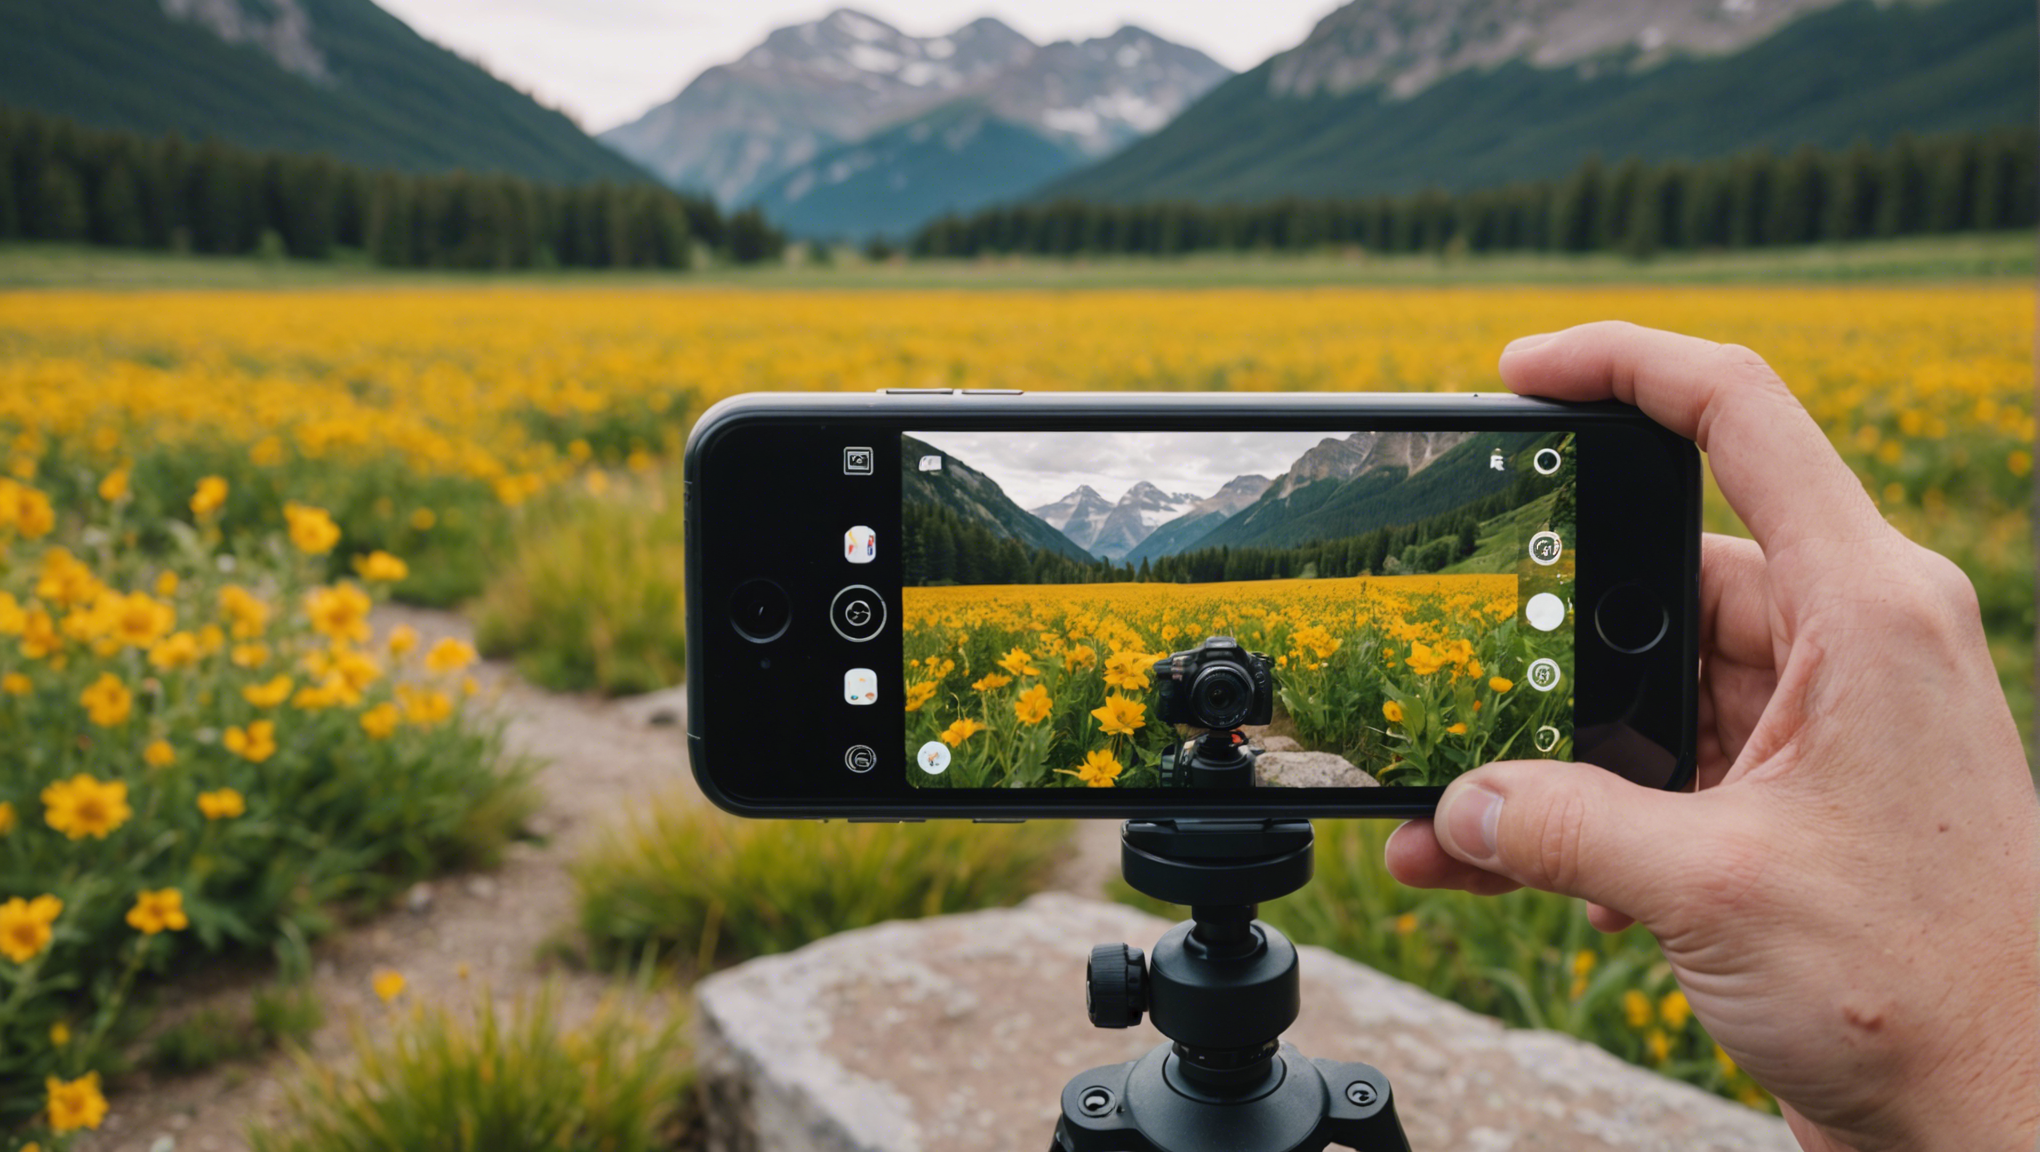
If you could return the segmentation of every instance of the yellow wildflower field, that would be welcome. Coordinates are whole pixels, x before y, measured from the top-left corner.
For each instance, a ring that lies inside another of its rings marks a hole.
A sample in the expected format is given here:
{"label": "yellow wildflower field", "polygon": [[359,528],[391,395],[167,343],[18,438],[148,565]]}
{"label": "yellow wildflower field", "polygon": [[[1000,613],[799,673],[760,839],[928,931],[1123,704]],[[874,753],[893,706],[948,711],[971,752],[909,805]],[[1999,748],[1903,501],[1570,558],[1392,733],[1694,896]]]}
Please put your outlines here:
{"label": "yellow wildflower field", "polygon": [[[1745,344],[1764,354],[1788,380],[1897,525],[1958,561],[1977,583],[2008,680],[2029,684],[2033,557],[2027,515],[2033,436],[2034,288],[2022,282],[1911,283],[1875,285],[1212,288],[1177,290],[751,290],[729,287],[460,286],[387,290],[0,293],[0,469],[71,501],[115,468],[131,463],[138,506],[176,511],[206,475],[225,476],[233,494],[222,521],[280,527],[283,495],[333,510],[351,545],[385,548],[414,562],[408,596],[441,569],[476,564],[476,526],[541,491],[674,455],[693,416],[716,399],[747,390],[940,386],[1042,389],[1478,390],[1496,387],[1494,358],[1508,338],[1610,316]],[[438,590],[442,600],[472,594],[482,572]],[[1709,527],[1733,531],[1734,517],[1714,498]]]}
{"label": "yellow wildflower field", "polygon": [[[1539,726],[1570,727],[1567,692],[1539,693],[1513,679],[1533,656],[1516,624],[1518,589],[1515,575],[1431,575],[1332,579],[1286,579],[1187,585],[1152,583],[907,588],[903,596],[908,756],[938,738],[953,749],[951,763],[941,775],[909,774],[921,786],[976,787],[1036,786],[1155,787],[1161,751],[1180,734],[1154,716],[1153,663],[1216,634],[1275,659],[1276,728],[1308,749],[1337,753],[1389,785],[1441,785],[1470,767],[1512,754],[1531,755],[1531,737]],[[1571,660],[1564,637],[1539,637],[1535,655]],[[1569,737],[1548,754],[1565,756]]]}

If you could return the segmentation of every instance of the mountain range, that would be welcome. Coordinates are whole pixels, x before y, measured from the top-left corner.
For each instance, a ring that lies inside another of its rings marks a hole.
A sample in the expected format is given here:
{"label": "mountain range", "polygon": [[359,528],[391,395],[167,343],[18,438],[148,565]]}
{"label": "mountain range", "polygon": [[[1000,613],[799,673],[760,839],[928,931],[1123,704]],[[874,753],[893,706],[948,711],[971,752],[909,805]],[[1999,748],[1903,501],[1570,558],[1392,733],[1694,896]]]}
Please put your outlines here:
{"label": "mountain range", "polygon": [[[910,436],[902,436],[901,503],[934,505],[966,521],[988,527],[995,535],[1015,539],[1029,546],[1077,560],[1092,560],[1085,550],[1045,523],[1024,511],[989,477],[960,460]],[[921,471],[918,462],[926,456],[939,456],[943,464],[935,471]]]}
{"label": "mountain range", "polygon": [[1291,196],[1347,196],[1438,187],[1470,189],[1565,173],[1590,156],[1701,159],[1761,145],[1785,152],[1803,143],[1842,149],[1860,138],[1882,143],[1902,132],[1926,133],[2031,124],[2040,113],[2040,34],[2031,0],[1845,0],[1355,0],[1325,17],[1301,44],[1220,85],[1157,133],[1037,191],[1039,200],[1252,202]]}
{"label": "mountain range", "polygon": [[1157,129],[1230,72],[1204,55],[1129,25],[1104,38],[1040,45],[995,19],[981,18],[941,37],[913,37],[867,14],[840,8],[819,21],[778,29],[736,61],[709,68],[671,100],[601,137],[675,187],[702,189],[729,205],[757,203],[782,227],[812,235],[862,235],[877,231],[903,231],[943,210],[964,210],[1022,193]]}
{"label": "mountain range", "polygon": [[360,163],[421,171],[451,170],[508,172],[550,182],[645,181],[646,172],[583,133],[569,118],[493,77],[482,68],[432,43],[369,0],[0,0],[0,102],[76,118],[86,124],[197,139],[213,135],[245,146],[303,153],[320,152]]}
{"label": "mountain range", "polygon": [[[993,517],[966,512],[966,517],[1039,547],[1037,528],[1051,528],[1062,542],[1094,557],[1135,565],[1147,559],[1224,546],[1280,547],[1361,534],[1386,525],[1415,522],[1502,489],[1514,480],[1515,472],[1492,467],[1493,452],[1511,457],[1534,439],[1535,435],[1458,432],[1358,432],[1342,438],[1326,438],[1299,456],[1274,481],[1257,474],[1236,476],[1210,497],[1168,492],[1147,480],[1135,483],[1115,502],[1082,484],[1058,500],[1026,511],[1033,525],[1014,527],[1009,513]],[[943,466],[965,476],[975,504],[990,508],[1010,504],[989,478],[949,456]],[[964,511],[954,499],[941,502],[953,511]],[[909,442],[909,457],[921,450]]]}

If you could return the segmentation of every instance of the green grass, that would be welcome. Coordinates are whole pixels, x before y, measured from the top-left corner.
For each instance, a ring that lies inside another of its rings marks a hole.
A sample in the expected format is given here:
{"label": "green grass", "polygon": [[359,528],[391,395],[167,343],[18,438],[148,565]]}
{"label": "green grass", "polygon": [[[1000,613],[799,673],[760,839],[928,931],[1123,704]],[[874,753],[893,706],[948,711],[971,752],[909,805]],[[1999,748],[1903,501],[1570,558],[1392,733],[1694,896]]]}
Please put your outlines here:
{"label": "green grass", "polygon": [[[1406,888],[1389,877],[1381,858],[1392,824],[1384,821],[1318,821],[1316,878],[1300,892],[1263,906],[1260,915],[1299,943],[1321,946],[1514,1026],[1558,1030],[1592,1042],[1625,1059],[1758,1107],[1770,1106],[1749,1077],[1723,1063],[1698,1023],[1666,1008],[1676,984],[1653,939],[1639,927],[1608,936],[1592,928],[1579,901],[1527,889],[1499,897]],[[1115,884],[1117,898],[1178,920],[1188,913]]]}
{"label": "green grass", "polygon": [[551,987],[501,1012],[483,995],[469,1018],[438,1007],[353,1026],[353,1060],[335,1063],[299,1053],[300,1078],[288,1086],[281,1117],[252,1125],[248,1139],[255,1152],[386,1152],[393,1149],[432,1149],[436,1152],[641,1152],[700,1147],[692,1063],[683,1013],[674,1005],[663,1024],[648,1022],[640,1008],[618,999],[605,1002],[586,1023],[570,1026]]}
{"label": "green grass", "polygon": [[197,256],[65,245],[15,243],[0,245],[0,288],[159,288],[384,287],[395,285],[534,283],[563,286],[818,288],[1084,288],[1549,283],[1717,283],[1918,279],[2030,278],[2036,274],[2035,237],[2029,230],[1732,251],[1664,254],[1643,262],[1613,253],[1572,256],[1543,253],[1510,253],[1493,255],[1205,254],[1168,259],[1135,257],[1035,258],[871,263],[845,253],[828,265],[720,268],[691,273],[562,271],[499,273],[384,270],[350,254],[331,262]]}
{"label": "green grass", "polygon": [[792,949],[833,933],[887,921],[1013,904],[1040,889],[1064,852],[1068,827],[1053,822],[990,827],[957,822],[886,825],[737,820],[691,797],[669,797],[628,820],[575,865],[583,932],[598,964],[641,960],[649,955],[694,963],[698,969]]}
{"label": "green grass", "polygon": [[303,1044],[324,1021],[323,1007],[310,988],[303,985],[281,984],[258,990],[248,1002],[202,1009],[185,1016],[157,1032],[150,1043],[147,1064],[156,1071],[173,1074],[196,1073],[230,1061],[250,1060],[284,1044]]}
{"label": "green grass", "polygon": [[574,492],[527,511],[515,527],[506,563],[500,564],[475,609],[478,645],[486,655],[513,658],[523,677],[555,690],[594,689],[613,694],[645,692],[680,682],[685,668],[683,531],[677,482],[633,488],[603,497]]}

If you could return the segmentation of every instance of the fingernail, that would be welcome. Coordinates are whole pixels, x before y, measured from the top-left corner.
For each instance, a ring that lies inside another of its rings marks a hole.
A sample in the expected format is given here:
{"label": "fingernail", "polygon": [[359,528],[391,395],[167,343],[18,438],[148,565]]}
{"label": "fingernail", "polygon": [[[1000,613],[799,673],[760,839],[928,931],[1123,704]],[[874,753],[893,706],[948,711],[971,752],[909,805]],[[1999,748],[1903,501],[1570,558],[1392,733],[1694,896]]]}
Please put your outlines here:
{"label": "fingernail", "polygon": [[1504,799],[1500,794],[1474,784],[1468,787],[1463,794],[1454,799],[1446,818],[1447,830],[1453,844],[1465,853],[1483,861],[1494,859],[1498,852],[1496,830]]}
{"label": "fingernail", "polygon": [[1547,332],[1520,337],[1510,342],[1504,349],[1504,355],[1529,350],[1545,343],[1552,339],[1557,333],[1553,332]]}

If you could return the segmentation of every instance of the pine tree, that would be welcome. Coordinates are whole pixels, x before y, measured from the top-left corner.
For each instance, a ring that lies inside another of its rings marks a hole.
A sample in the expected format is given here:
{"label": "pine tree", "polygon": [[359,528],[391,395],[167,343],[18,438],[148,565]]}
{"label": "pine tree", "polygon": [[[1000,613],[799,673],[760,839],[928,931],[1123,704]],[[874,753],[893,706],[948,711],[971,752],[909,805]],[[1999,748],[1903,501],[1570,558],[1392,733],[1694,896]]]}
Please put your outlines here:
{"label": "pine tree", "polygon": [[133,174],[125,162],[115,162],[101,178],[92,215],[92,238],[96,243],[124,247],[139,247],[147,236],[139,191]]}

